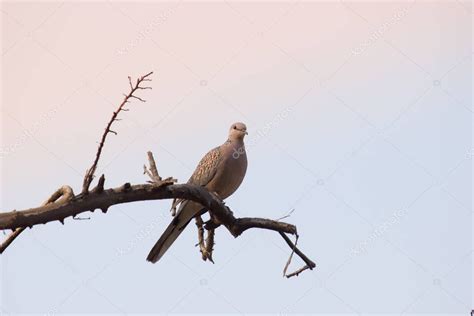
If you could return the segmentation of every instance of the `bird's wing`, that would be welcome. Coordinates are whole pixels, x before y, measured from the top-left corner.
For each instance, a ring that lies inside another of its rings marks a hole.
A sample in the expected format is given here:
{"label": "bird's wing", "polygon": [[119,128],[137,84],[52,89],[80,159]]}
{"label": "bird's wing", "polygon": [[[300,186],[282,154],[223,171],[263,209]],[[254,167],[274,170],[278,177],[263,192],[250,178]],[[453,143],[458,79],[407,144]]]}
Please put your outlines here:
{"label": "bird's wing", "polygon": [[[222,151],[220,146],[213,149],[206,154],[201,160],[190,178],[187,183],[196,185],[203,186],[207,185],[213,178],[216,174],[218,169],[219,164],[222,158]],[[185,200],[183,199],[175,199],[172,204],[171,209],[172,214],[175,215],[176,208]]]}
{"label": "bird's wing", "polygon": [[206,154],[201,160],[196,168],[194,172],[188,181],[188,184],[192,184],[202,186],[206,186],[213,178],[216,174],[220,163],[222,159],[222,151],[220,146],[213,149]]}
{"label": "bird's wing", "polygon": [[[200,204],[190,201],[182,201],[180,206],[175,216],[165,231],[149,253],[147,260],[156,263],[164,254],[179,236],[190,221],[203,208]],[[222,159],[221,147],[216,147],[207,153],[202,159],[188,182],[190,184],[205,186],[213,179],[217,172],[219,165]],[[175,203],[172,204],[175,208]]]}

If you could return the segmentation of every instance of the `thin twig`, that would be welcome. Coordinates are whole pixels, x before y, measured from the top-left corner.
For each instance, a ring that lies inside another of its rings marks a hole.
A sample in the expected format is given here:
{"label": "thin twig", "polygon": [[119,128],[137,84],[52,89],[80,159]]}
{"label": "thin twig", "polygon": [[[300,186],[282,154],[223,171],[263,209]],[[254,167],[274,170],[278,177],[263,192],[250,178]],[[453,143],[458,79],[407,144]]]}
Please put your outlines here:
{"label": "thin twig", "polygon": [[125,104],[128,103],[130,98],[135,98],[140,100],[144,102],[144,100],[140,98],[133,95],[135,91],[139,89],[140,85],[143,81],[147,81],[151,80],[148,77],[154,73],[151,72],[137,79],[135,86],[132,85],[131,77],[128,77],[131,91],[127,94],[124,94],[124,98],[122,102],[119,106],[117,110],[113,112],[112,116],[106,127],[99,144],[95,159],[91,167],[87,170],[83,181],[82,192],[84,194],[88,194],[90,185],[92,183],[94,176],[105,142],[106,138],[109,133],[117,134],[116,132],[111,130],[111,126],[116,119],[118,115],[121,111],[126,111],[129,109],[124,109]]}
{"label": "thin twig", "polygon": [[290,217],[291,215],[295,210],[294,208],[290,210],[287,214],[280,218],[276,219],[276,221],[279,221]]}
{"label": "thin twig", "polygon": [[303,266],[303,267],[299,269],[294,272],[287,275],[286,276],[287,278],[291,278],[292,277],[297,276],[304,271],[308,269],[312,269],[307,265]]}
{"label": "thin twig", "polygon": [[25,230],[25,227],[20,227],[22,228],[18,228],[8,235],[6,239],[4,240],[0,246],[0,254],[2,254],[9,245]]}
{"label": "thin twig", "polygon": [[[307,269],[311,270],[316,267],[316,264],[312,261],[303,253],[297,248],[296,244],[293,244],[293,243],[285,233],[281,231],[279,231],[279,233],[286,242],[291,249],[293,249],[293,252],[297,254],[306,264],[304,267],[286,276],[288,278],[295,276],[297,276],[303,271]],[[296,236],[298,236],[297,233]]]}
{"label": "thin twig", "polygon": [[289,266],[291,263],[293,256],[295,252],[295,247],[296,249],[298,239],[298,235],[296,235],[296,239],[294,245],[294,246],[291,253],[289,258],[284,268],[283,272],[283,276],[286,276],[287,274],[287,270]]}

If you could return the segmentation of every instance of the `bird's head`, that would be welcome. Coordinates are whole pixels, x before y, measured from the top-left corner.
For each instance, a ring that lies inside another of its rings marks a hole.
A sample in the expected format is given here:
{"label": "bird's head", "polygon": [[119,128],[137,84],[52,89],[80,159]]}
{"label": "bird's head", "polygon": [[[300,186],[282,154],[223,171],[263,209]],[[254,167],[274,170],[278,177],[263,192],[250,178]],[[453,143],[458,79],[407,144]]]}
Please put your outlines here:
{"label": "bird's head", "polygon": [[244,140],[242,139],[246,136],[244,135],[248,135],[246,124],[239,122],[236,123],[232,124],[229,131],[229,139],[237,139]]}

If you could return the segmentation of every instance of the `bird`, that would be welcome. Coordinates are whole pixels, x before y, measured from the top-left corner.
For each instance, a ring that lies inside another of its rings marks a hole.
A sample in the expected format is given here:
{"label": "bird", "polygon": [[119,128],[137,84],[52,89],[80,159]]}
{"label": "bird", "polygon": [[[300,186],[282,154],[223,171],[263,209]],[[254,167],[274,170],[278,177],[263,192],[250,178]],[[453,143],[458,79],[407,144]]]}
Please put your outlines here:
{"label": "bird", "polygon": [[[240,121],[231,125],[228,135],[228,139],[221,145],[209,151],[201,160],[187,183],[204,187],[212,193],[213,193],[223,200],[232,195],[240,186],[245,176],[248,164],[244,141],[244,137],[248,134],[246,125]],[[200,215],[204,207],[196,202],[186,200],[182,201],[173,219],[159,239],[152,248],[146,260],[155,263],[161,258],[170,247],[193,218]]]}

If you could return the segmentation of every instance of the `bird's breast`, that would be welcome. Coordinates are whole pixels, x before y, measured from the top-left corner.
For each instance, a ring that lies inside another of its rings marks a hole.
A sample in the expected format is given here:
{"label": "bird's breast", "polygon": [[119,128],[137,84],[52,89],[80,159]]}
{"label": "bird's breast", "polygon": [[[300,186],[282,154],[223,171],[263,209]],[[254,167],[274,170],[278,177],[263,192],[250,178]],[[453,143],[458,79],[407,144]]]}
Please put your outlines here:
{"label": "bird's breast", "polygon": [[247,168],[247,155],[243,146],[232,146],[230,149],[232,150],[232,154],[227,153],[224,157],[221,170],[209,184],[208,189],[218,194],[223,199],[224,199],[233,194],[240,186],[245,176]]}

